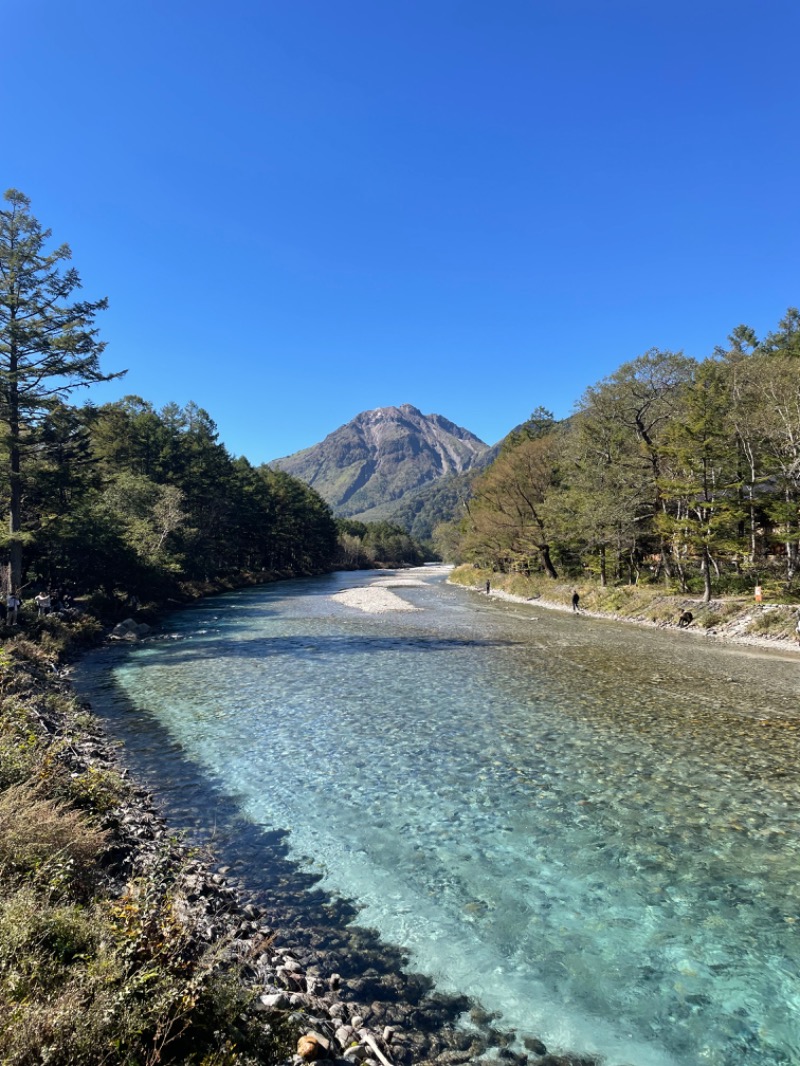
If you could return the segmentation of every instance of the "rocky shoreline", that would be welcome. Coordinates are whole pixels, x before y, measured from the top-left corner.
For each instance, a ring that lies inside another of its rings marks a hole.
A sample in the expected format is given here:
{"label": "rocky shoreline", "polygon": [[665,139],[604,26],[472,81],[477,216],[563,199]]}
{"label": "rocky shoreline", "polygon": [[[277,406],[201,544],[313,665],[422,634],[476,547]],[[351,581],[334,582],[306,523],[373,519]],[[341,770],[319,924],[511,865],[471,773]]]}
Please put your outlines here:
{"label": "rocky shoreline", "polygon": [[[160,863],[168,866],[186,903],[184,920],[203,943],[225,945],[226,956],[252,995],[267,1027],[275,1017],[288,1022],[300,1032],[296,1053],[286,1064],[313,1061],[370,1066],[419,1066],[436,1063],[451,1066],[479,1061],[489,1066],[598,1066],[594,1057],[563,1052],[551,1053],[541,1041],[530,1037],[519,1043],[514,1034],[495,1026],[495,1017],[465,998],[436,992],[428,978],[407,971],[405,953],[382,943],[376,932],[357,926],[357,911],[346,901],[322,897],[312,875],[290,868],[281,840],[260,859],[277,867],[276,888],[260,897],[248,888],[245,864],[235,859],[235,842],[221,863],[199,848],[191,836],[179,841],[162,804],[150,790],[133,783],[125,804],[105,817],[121,882]],[[126,777],[125,761],[96,718],[90,729],[69,746],[70,771],[79,774],[112,769]],[[370,594],[371,609],[382,610],[381,589]],[[68,671],[61,671],[53,683],[64,689],[69,686]],[[54,719],[44,724],[55,735],[63,731],[63,724]],[[119,629],[108,638],[147,639],[145,632],[127,637]],[[304,892],[311,900],[300,907],[299,896]]]}

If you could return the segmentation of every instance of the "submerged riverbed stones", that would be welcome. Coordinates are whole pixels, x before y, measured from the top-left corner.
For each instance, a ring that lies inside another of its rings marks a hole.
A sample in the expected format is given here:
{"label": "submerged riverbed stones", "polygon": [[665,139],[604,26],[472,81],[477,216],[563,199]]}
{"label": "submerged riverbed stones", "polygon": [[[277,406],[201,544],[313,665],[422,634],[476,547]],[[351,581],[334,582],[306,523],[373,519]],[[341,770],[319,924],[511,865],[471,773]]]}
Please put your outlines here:
{"label": "submerged riverbed stones", "polygon": [[[166,849],[175,874],[182,916],[203,942],[227,944],[226,952],[252,990],[266,1027],[275,1015],[294,1020],[303,1034],[293,1062],[353,1062],[386,1066],[487,1061],[487,1056],[498,1055],[506,1066],[534,1061],[509,1047],[513,1039],[491,1027],[494,1016],[475,1008],[470,1024],[463,1021],[472,1004],[464,998],[438,995],[427,978],[406,971],[403,953],[379,943],[373,933],[352,925],[352,907],[335,899],[320,905],[320,912],[334,921],[330,934],[322,921],[302,921],[303,911],[293,908],[294,884],[290,879],[272,898],[263,893],[256,902],[246,896],[247,875],[230,882],[231,864],[214,869],[175,841],[149,790],[132,786],[119,808],[109,812],[107,824],[114,834],[112,849],[119,860],[120,885],[135,872],[162,861]],[[116,753],[99,731],[70,748],[74,773],[84,773],[89,766],[116,765]],[[573,1066],[580,1060],[566,1056],[557,1061]],[[53,733],[61,733],[60,723],[50,724]]]}
{"label": "submerged riverbed stones", "polygon": [[523,1041],[525,1047],[537,1055],[542,1056],[547,1054],[547,1047],[540,1039],[527,1037]]}

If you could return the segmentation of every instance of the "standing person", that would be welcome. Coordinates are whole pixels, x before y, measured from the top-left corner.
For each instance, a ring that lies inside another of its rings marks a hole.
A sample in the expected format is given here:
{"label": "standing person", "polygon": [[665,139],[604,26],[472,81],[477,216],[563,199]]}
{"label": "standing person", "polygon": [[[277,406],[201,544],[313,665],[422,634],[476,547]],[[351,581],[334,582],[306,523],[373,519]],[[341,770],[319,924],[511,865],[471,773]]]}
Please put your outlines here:
{"label": "standing person", "polygon": [[580,598],[579,594],[576,589],[573,593],[571,602],[572,604],[572,609],[574,613],[578,613],[579,609],[579,602]]}
{"label": "standing person", "polygon": [[8,596],[6,601],[7,609],[7,625],[17,625],[18,611],[21,605],[21,600],[16,592],[11,592]]}
{"label": "standing person", "polygon": [[44,617],[50,613],[51,603],[51,598],[49,593],[45,591],[42,591],[36,595],[35,600],[37,608],[38,617]]}
{"label": "standing person", "polygon": [[486,581],[485,590],[487,595],[490,593],[491,585],[489,580]]}

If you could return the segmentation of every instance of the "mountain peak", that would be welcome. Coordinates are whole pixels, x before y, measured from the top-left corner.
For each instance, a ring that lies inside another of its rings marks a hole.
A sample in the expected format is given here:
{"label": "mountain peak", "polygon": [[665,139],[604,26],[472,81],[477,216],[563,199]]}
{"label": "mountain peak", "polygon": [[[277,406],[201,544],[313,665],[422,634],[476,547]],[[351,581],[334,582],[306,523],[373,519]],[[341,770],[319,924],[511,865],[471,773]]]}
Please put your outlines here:
{"label": "mountain peak", "polygon": [[316,445],[277,461],[273,465],[307,482],[329,502],[335,513],[344,516],[367,516],[370,510],[400,499],[405,495],[444,477],[463,472],[478,464],[489,447],[476,436],[437,414],[426,415],[409,403],[362,412]]}

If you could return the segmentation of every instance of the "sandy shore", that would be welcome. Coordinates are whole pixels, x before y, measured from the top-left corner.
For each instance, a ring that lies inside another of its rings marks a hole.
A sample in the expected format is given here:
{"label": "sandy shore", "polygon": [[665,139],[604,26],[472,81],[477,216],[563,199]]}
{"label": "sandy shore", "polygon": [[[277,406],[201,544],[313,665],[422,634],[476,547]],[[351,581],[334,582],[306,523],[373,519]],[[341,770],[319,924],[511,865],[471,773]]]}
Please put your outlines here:
{"label": "sandy shore", "polygon": [[331,599],[346,606],[360,610],[366,613],[378,614],[401,611],[420,611],[391,590],[395,588],[414,587],[424,587],[427,582],[412,576],[385,576],[376,579],[367,585],[343,591],[332,595]]}

